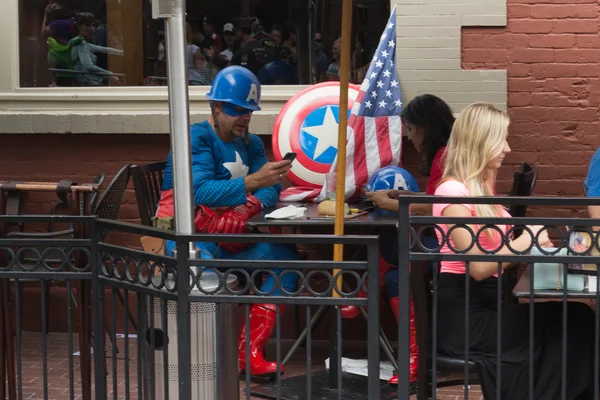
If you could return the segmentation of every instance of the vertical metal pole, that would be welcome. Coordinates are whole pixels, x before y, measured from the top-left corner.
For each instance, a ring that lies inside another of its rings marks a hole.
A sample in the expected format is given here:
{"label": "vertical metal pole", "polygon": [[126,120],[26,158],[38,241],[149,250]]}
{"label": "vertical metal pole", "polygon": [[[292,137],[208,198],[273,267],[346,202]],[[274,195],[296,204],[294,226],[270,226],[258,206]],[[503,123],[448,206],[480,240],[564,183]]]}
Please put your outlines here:
{"label": "vertical metal pole", "polygon": [[[185,25],[185,0],[172,0],[170,4],[171,17],[165,19],[165,28],[167,51],[167,60],[170,126],[174,187],[174,200],[176,231],[178,235],[188,235],[194,233],[193,226],[193,203],[190,142],[189,102],[187,76]],[[178,345],[177,352],[179,368],[179,399],[187,400],[192,398],[191,387],[191,348],[189,289],[189,273],[188,262],[189,258],[194,258],[194,246],[193,242],[186,243],[178,239],[177,246],[178,284],[177,305]],[[190,250],[186,255],[186,248]]]}
{"label": "vertical metal pole", "polygon": [[[340,74],[340,90],[339,113],[338,142],[337,167],[335,226],[334,231],[335,235],[344,236],[345,177],[346,175],[346,157],[348,93],[348,89],[350,70],[350,52],[352,12],[352,0],[343,0],[342,11],[342,37]],[[341,357],[341,349],[334,345],[330,361],[329,389],[337,388],[338,368],[333,368]],[[334,246],[334,261],[343,261],[343,244],[337,242]],[[341,329],[338,318],[334,318],[334,322],[332,328],[332,333],[340,334],[339,330]],[[340,273],[335,281],[338,291],[341,291],[342,283],[342,276]],[[333,297],[339,297],[339,293],[333,290]],[[334,276],[339,273],[340,269],[334,269]]]}
{"label": "vertical metal pole", "polygon": [[[193,234],[193,203],[190,142],[189,101],[187,76],[185,26],[185,0],[173,0],[171,17],[165,20],[165,28],[167,51],[169,110],[174,187],[174,199],[176,230],[178,234]],[[190,252],[194,250],[193,243],[190,243]]]}
{"label": "vertical metal pole", "polygon": [[398,353],[398,399],[408,400],[410,396],[409,360],[410,356],[409,345],[410,329],[409,331],[410,295],[410,274],[409,270],[410,266],[410,238],[409,231],[410,223],[409,219],[410,213],[410,204],[408,199],[403,199],[402,196],[399,200],[398,225],[399,254],[398,267],[399,310]]}
{"label": "vertical metal pole", "polygon": [[367,251],[369,283],[368,292],[368,305],[369,309],[368,320],[368,399],[379,399],[381,386],[380,383],[380,361],[379,356],[380,352],[379,341],[379,301],[380,295],[379,291],[380,285],[378,281],[379,277],[379,244],[368,245]]}

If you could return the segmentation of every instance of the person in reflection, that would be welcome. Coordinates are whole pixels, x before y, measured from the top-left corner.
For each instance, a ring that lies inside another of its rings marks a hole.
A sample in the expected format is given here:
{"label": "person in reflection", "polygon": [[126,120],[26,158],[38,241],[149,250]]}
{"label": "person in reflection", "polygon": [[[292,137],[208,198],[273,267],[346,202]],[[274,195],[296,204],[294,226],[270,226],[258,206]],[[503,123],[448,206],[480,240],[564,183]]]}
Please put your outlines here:
{"label": "person in reflection", "polygon": [[[256,76],[248,69],[238,66],[229,66],[220,71],[215,78],[207,96],[210,101],[212,117],[208,120],[191,126],[192,173],[194,202],[196,208],[195,227],[197,232],[213,234],[246,232],[245,221],[260,212],[263,207],[274,207],[279,200],[281,188],[280,183],[291,167],[291,161],[268,162],[262,140],[258,136],[247,133],[252,114],[260,109],[261,86]],[[264,360],[264,348],[276,324],[276,304],[255,304],[250,309],[250,326],[242,327],[239,337],[239,368],[243,373],[246,369],[246,328],[249,332],[250,344],[250,374],[255,375],[268,375],[276,373],[278,364]],[[298,255],[295,246],[262,242],[258,243],[204,242],[195,244],[202,258],[249,260],[298,260]],[[157,227],[171,229],[174,213],[172,154],[169,153],[156,220]],[[266,276],[259,291],[269,296],[280,296],[296,290],[298,274],[288,273],[281,276],[283,269],[272,269],[273,273]],[[168,240],[165,247],[169,256],[176,244]],[[285,309],[281,305],[281,316]],[[279,276],[278,283],[274,276]]]}
{"label": "person in reflection", "polygon": [[[429,176],[425,193],[414,193],[433,195],[441,179],[444,167],[444,154],[455,119],[451,109],[445,101],[435,95],[425,94],[412,99],[403,110],[401,116],[407,137],[422,156],[421,173],[425,176]],[[381,247],[382,258],[380,262],[381,284],[385,284],[386,293],[391,307],[396,318],[398,318],[398,238],[395,233]],[[406,191],[391,190],[383,191],[365,192],[365,197],[372,201],[375,206],[382,209],[398,212],[398,196]],[[416,382],[418,375],[418,349],[413,308],[411,304],[410,371],[410,382]],[[431,215],[432,204],[413,204],[410,209],[416,214]],[[424,245],[428,248],[436,248],[438,244],[435,234],[431,233],[424,237]],[[399,382],[396,374],[388,382],[394,386]],[[431,264],[430,271],[434,270]]]}
{"label": "person in reflection", "polygon": [[71,58],[75,61],[74,70],[84,73],[75,75],[75,82],[80,85],[85,86],[101,86],[106,84],[107,77],[110,83],[114,85],[121,85],[119,79],[109,71],[102,68],[97,65],[98,58],[96,53],[100,53],[118,55],[123,55],[123,51],[118,49],[107,47],[98,46],[91,43],[94,37],[95,29],[95,17],[93,13],[82,12],[77,15],[77,27],[81,40],[72,46],[71,51]]}
{"label": "person in reflection", "polygon": [[[562,304],[558,302],[534,303],[533,364],[535,376],[529,377],[530,328],[529,324],[530,304],[502,306],[499,317],[497,298],[501,278],[497,275],[505,269],[515,267],[515,263],[480,262],[442,261],[437,290],[438,296],[438,352],[452,357],[465,358],[465,339],[468,333],[468,358],[476,364],[485,399],[496,399],[498,363],[501,371],[500,396],[504,399],[529,399],[529,379],[534,380],[534,399],[561,399],[561,364],[567,362],[567,399],[592,399],[594,353],[594,313],[587,305],[579,303],[567,303],[567,359],[562,361]],[[466,107],[457,117],[447,146],[444,173],[435,194],[439,196],[496,196],[495,183],[498,171],[510,150],[507,140],[509,121],[507,114],[486,103],[475,103]],[[497,254],[511,254],[515,252],[527,252],[533,241],[531,236],[525,233],[510,242],[505,236],[510,226],[496,225],[499,230],[486,229],[477,237],[481,247]],[[502,205],[480,204],[433,204],[432,215],[439,217],[511,217]],[[454,254],[452,248],[471,254],[482,254],[477,245],[472,247],[473,238],[465,228],[457,228],[448,233],[453,224],[438,224],[443,232],[435,231],[442,245],[441,254]],[[543,226],[529,226],[534,235],[539,234],[537,241],[539,247],[553,247]],[[501,360],[498,359],[498,335],[501,331]],[[468,326],[465,327],[466,313],[464,304],[468,303]],[[466,292],[465,274],[469,275],[469,292]],[[481,226],[466,225],[475,233]]]}

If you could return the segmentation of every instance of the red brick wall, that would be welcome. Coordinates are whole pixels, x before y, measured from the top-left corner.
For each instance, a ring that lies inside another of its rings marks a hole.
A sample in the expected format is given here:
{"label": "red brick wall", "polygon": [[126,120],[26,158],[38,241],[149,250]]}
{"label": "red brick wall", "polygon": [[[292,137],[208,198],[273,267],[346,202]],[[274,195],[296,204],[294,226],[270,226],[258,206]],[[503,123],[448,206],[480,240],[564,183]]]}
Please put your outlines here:
{"label": "red brick wall", "polygon": [[[462,64],[464,69],[506,69],[508,73],[508,107],[511,120],[509,140],[512,151],[506,162],[517,164],[522,161],[533,163],[540,169],[535,194],[542,195],[579,196],[583,194],[582,187],[590,159],[600,142],[599,130],[600,72],[598,65],[600,58],[599,17],[600,6],[597,0],[508,0],[508,22],[506,28],[462,28]],[[553,214],[571,214],[572,210],[557,210]]]}

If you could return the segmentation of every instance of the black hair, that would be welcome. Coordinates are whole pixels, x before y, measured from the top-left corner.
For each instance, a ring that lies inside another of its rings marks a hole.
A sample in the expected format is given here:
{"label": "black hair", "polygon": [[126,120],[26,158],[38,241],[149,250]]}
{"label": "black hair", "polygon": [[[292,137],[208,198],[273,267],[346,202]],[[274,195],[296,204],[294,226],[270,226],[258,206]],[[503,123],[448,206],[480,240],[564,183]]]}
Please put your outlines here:
{"label": "black hair", "polygon": [[77,24],[77,26],[94,24],[96,19],[93,13],[85,12],[81,12],[79,13],[78,13],[76,18]]}
{"label": "black hair", "polygon": [[425,94],[412,99],[409,103],[403,110],[401,114],[401,118],[404,123],[408,122],[423,129],[424,133],[423,146],[424,153],[423,162],[421,168],[421,173],[426,176],[430,175],[433,160],[436,154],[442,147],[446,146],[450,136],[455,119],[451,110],[447,103],[435,95]]}

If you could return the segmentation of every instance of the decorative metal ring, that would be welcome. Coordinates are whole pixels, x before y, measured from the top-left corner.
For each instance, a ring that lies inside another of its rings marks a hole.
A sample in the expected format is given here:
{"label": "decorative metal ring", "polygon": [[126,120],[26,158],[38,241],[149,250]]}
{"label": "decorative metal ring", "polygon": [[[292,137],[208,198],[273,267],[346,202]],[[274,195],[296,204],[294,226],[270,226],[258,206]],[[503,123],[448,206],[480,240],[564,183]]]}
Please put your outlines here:
{"label": "decorative metal ring", "polygon": [[358,273],[354,270],[340,270],[333,276],[332,281],[335,283],[337,283],[338,278],[342,276],[342,280],[344,274],[348,274],[355,277],[357,285],[355,289],[349,292],[344,292],[342,287],[340,291],[336,284],[334,284],[332,288],[334,292],[338,293],[340,297],[347,298],[355,298],[356,295],[363,286],[363,281]]}
{"label": "decorative metal ring", "polygon": [[[296,270],[288,270],[286,269],[281,272],[278,278],[277,284],[282,293],[286,296],[295,297],[299,296],[305,288],[305,278],[304,274],[300,271]],[[284,276],[290,273],[296,274],[299,278],[301,282],[300,287],[295,291],[291,292],[286,290],[281,284]]]}
{"label": "decorative metal ring", "polygon": [[[83,247],[72,247],[67,253],[67,258],[69,261],[71,270],[79,272],[91,271],[92,267],[92,257],[90,249]],[[81,268],[78,268],[77,262],[73,262],[73,257],[76,256],[76,252],[80,252],[79,255],[81,257],[85,256],[86,262]],[[113,258],[111,254],[111,259]]]}
{"label": "decorative metal ring", "polygon": [[[60,271],[64,269],[68,262],[67,256],[66,252],[62,249],[57,247],[48,247],[43,250],[42,255],[42,264],[47,270],[52,271]],[[53,253],[51,252],[56,252],[60,254],[60,265],[57,267],[53,267],[48,264],[47,259],[48,255]]]}
{"label": "decorative metal ring", "polygon": [[[314,297],[326,297],[329,292],[333,289],[334,283],[332,276],[327,270],[310,270],[305,279],[307,284],[305,286],[307,291]],[[310,280],[313,275],[318,273],[323,274],[328,280],[329,285],[327,289],[323,292],[316,292],[311,288]]]}
{"label": "decorative metal ring", "polygon": [[[421,250],[426,253],[439,253],[443,247],[444,243],[445,236],[442,228],[437,224],[429,224],[425,225],[421,225],[418,230],[415,236],[416,240],[416,243]],[[427,229],[432,229],[436,231],[440,232],[440,236],[442,237],[442,242],[438,244],[438,246],[434,248],[429,248],[425,247],[424,242],[421,238],[422,238],[423,234]]]}
{"label": "decorative metal ring", "polygon": [[[475,245],[475,234],[471,228],[471,227],[466,224],[455,224],[447,231],[446,235],[447,245],[450,250],[455,254],[467,254]],[[463,250],[459,250],[455,248],[452,244],[450,240],[452,232],[456,229],[465,229],[471,236],[471,243],[467,248]]]}
{"label": "decorative metal ring", "polygon": [[[567,243],[567,251],[575,255],[581,255],[579,256],[587,255],[591,255],[591,252],[594,247],[593,242],[586,246],[585,250],[582,252],[578,251],[571,246],[570,239]],[[573,227],[572,232],[586,232],[589,236],[591,241],[593,241],[594,235],[593,231],[592,231],[591,227],[587,226],[580,227]],[[537,236],[536,238],[536,244],[537,242]],[[543,229],[539,231],[541,232],[543,230]]]}
{"label": "decorative metal ring", "polygon": [[[23,270],[27,271],[31,271],[37,269],[41,265],[42,261],[42,256],[39,250],[33,247],[22,247],[17,250],[16,255],[17,265]],[[26,251],[32,252],[35,257],[35,262],[33,265],[21,263],[21,257]]]}
{"label": "decorative metal ring", "polygon": [[[500,229],[498,225],[491,224],[487,224],[480,227],[477,232],[475,236],[475,242],[478,248],[482,253],[487,254],[495,254],[503,248],[505,241],[506,243],[506,238],[504,232]],[[500,234],[501,239],[498,246],[495,248],[490,250],[484,249],[481,243],[481,234],[485,232],[488,229],[494,230]]]}
{"label": "decorative metal ring", "polygon": [[[267,269],[258,269],[253,271],[251,275],[251,283],[252,290],[256,295],[263,296],[268,296],[272,295],[278,287],[278,278],[274,271],[270,269],[266,270]],[[264,292],[257,288],[255,284],[255,278],[258,274],[267,274],[273,277],[275,283],[272,288],[268,292]]]}
{"label": "decorative metal ring", "polygon": [[[250,276],[248,272],[244,269],[240,268],[233,268],[225,271],[224,275],[225,283],[226,283],[225,288],[226,292],[232,295],[247,295],[249,291],[251,282],[250,281]],[[239,281],[239,277],[235,274],[238,273],[245,278],[245,286],[238,290],[231,289],[227,283],[228,278],[230,274],[234,274]]]}

